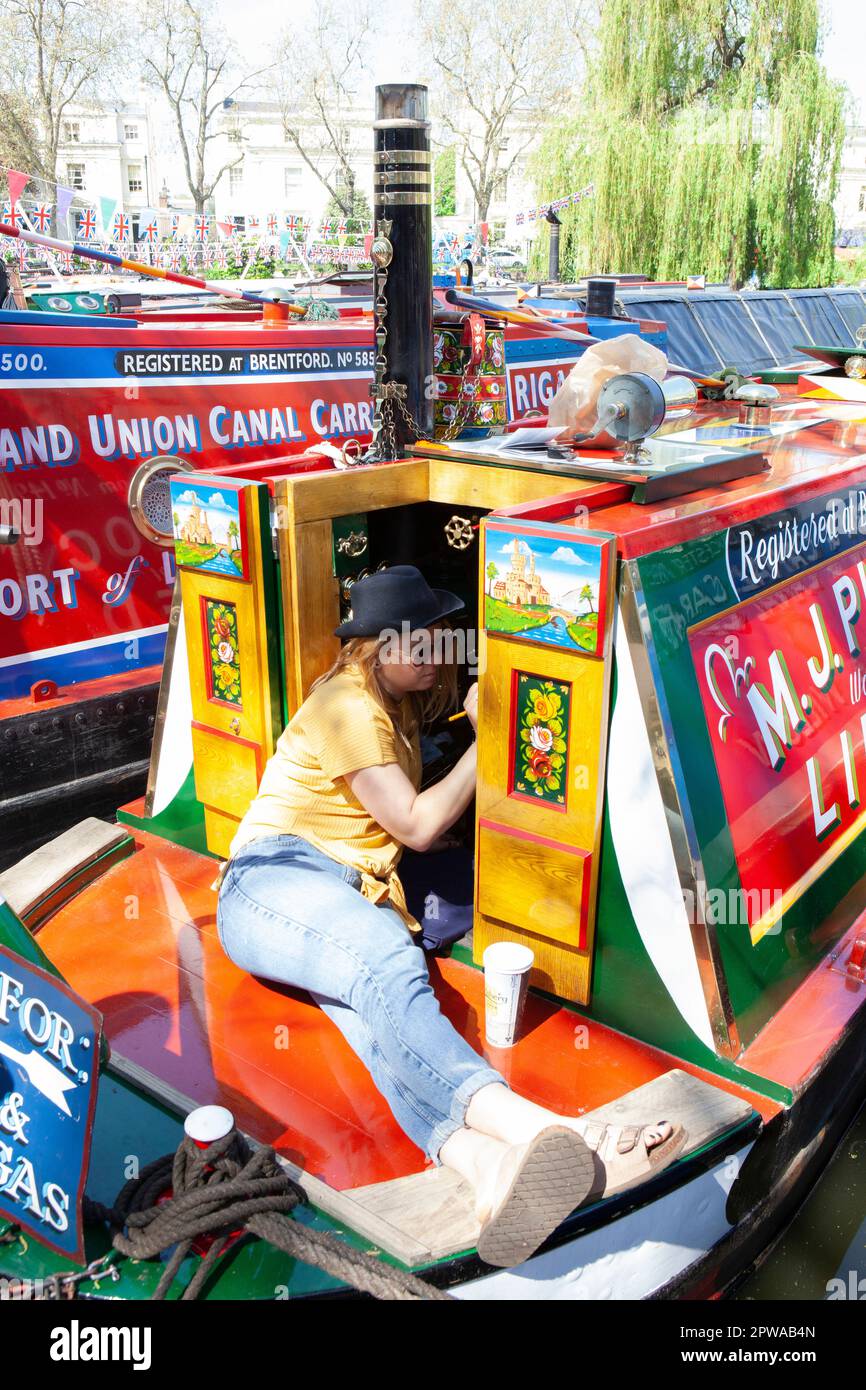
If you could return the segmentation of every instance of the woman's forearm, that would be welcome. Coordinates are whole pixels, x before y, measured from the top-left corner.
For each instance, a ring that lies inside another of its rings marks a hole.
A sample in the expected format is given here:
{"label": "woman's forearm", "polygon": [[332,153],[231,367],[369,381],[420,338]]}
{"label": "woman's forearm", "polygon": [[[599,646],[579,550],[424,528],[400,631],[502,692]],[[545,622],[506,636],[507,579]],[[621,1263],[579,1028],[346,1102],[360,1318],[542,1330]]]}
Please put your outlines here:
{"label": "woman's forearm", "polygon": [[418,793],[397,763],[360,770],[346,776],[350,788],[375,820],[400,843],[411,849],[425,851],[456,821],[470,803],[475,789],[476,767],[476,746],[474,742],[447,775],[425,791]]}
{"label": "woman's forearm", "polygon": [[445,831],[450,828],[469,805],[475,792],[477,760],[477,745],[473,742],[446,776],[416,796],[411,814],[413,837],[412,848],[426,850]]}

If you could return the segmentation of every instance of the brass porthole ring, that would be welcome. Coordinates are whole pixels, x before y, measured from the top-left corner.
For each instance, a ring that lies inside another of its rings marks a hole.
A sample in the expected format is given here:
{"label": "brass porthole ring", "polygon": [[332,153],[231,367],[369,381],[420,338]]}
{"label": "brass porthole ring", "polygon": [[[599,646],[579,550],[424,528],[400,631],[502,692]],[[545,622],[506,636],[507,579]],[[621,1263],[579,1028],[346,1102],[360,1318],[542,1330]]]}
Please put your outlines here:
{"label": "brass porthole ring", "polygon": [[143,462],[131,477],[128,490],[128,505],[134,525],[146,539],[161,546],[170,547],[174,540],[169,480],[173,474],[196,471],[194,464],[184,458],[172,456],[157,456]]}

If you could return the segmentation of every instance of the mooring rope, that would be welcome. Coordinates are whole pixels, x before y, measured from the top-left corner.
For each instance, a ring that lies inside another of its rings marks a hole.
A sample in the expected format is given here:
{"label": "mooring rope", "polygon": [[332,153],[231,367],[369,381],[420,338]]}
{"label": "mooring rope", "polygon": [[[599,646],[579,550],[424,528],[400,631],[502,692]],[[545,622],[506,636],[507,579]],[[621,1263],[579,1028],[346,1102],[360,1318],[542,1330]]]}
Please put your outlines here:
{"label": "mooring rope", "polygon": [[[186,1135],[175,1153],[155,1160],[125,1184],[111,1208],[86,1199],[86,1218],[106,1222],[112,1228],[114,1248],[135,1260],[152,1259],[175,1246],[151,1298],[163,1300],[196,1237],[212,1234],[215,1238],[181,1297],[185,1300],[196,1299],[235,1232],[246,1231],[266,1240],[292,1258],[307,1263],[377,1299],[448,1300],[452,1297],[410,1273],[398,1269],[352,1247],[330,1233],[318,1231],[288,1218],[294,1208],[307,1200],[305,1193],[278,1165],[273,1148],[263,1147],[253,1151],[236,1129],[202,1150]],[[163,1197],[170,1187],[173,1195]]]}

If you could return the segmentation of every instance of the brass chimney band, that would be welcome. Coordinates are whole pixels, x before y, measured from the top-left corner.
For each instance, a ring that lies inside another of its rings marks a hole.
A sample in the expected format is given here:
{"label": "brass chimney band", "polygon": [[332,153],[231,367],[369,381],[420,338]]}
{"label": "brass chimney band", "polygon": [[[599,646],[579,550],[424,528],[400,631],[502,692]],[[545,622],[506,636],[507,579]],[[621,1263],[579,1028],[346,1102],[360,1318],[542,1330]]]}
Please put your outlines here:
{"label": "brass chimney band", "polygon": [[394,149],[375,152],[373,161],[377,164],[384,164],[409,165],[416,164],[429,166],[430,160],[430,151],[411,149]]}
{"label": "brass chimney band", "polygon": [[429,170],[408,169],[406,170],[384,171],[375,171],[374,178],[375,188],[381,188],[396,185],[422,186],[431,184],[431,174]]}
{"label": "brass chimney band", "polygon": [[412,191],[375,191],[374,198],[376,203],[385,206],[389,205],[396,206],[429,206],[431,202],[431,196],[430,192]]}

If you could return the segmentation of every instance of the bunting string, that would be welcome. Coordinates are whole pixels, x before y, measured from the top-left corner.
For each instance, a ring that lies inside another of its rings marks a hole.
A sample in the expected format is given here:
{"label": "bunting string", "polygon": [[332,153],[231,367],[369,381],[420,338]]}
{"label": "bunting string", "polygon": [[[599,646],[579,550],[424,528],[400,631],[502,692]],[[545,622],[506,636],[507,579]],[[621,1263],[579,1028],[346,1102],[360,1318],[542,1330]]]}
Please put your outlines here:
{"label": "bunting string", "polygon": [[571,206],[575,205],[592,196],[594,192],[594,184],[590,183],[581,189],[533,208],[524,208],[514,213],[514,220],[517,225],[532,224],[543,219],[549,210],[557,213]]}

